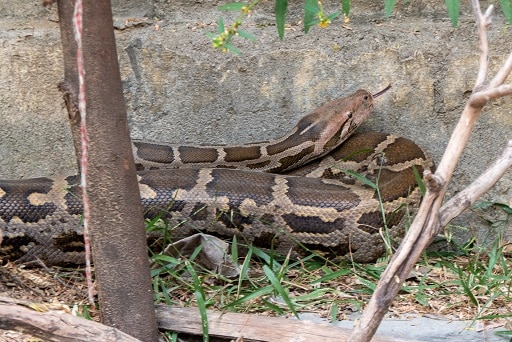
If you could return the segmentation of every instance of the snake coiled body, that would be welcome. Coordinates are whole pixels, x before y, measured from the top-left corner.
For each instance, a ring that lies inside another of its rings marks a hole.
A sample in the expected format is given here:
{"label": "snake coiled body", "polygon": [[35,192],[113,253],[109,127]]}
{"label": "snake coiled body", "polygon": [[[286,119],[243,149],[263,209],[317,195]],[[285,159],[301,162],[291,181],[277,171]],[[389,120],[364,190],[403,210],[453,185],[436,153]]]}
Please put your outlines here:
{"label": "snake coiled body", "polygon": [[[432,161],[418,146],[408,139],[374,132],[358,134],[346,139],[368,116],[374,104],[371,93],[361,90],[350,96],[333,101],[301,119],[289,134],[273,141],[237,146],[180,146],[133,141],[134,157],[139,169],[139,187],[146,218],[160,217],[168,222],[169,233],[176,239],[201,231],[222,236],[237,236],[238,240],[274,248],[282,254],[298,245],[360,262],[372,262],[384,254],[383,232],[384,220],[388,228],[387,235],[393,239],[402,237],[404,217],[419,203],[421,196],[415,176],[432,167]],[[77,176],[0,181],[0,229],[3,234],[0,255],[3,261],[14,260],[25,262],[38,258],[48,265],[79,264],[84,263],[81,219],[82,207]],[[358,172],[380,187],[378,191],[366,182],[352,176],[346,170]],[[154,169],[163,167],[182,167],[176,170]],[[288,172],[284,176],[273,172]]]}

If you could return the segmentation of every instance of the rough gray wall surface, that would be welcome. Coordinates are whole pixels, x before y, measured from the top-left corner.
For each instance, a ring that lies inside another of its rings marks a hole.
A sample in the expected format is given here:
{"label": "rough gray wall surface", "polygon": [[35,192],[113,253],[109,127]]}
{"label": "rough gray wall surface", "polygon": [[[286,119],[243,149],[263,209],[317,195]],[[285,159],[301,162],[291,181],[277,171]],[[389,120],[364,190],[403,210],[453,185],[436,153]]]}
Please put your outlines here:
{"label": "rough gray wall surface", "polygon": [[[244,28],[259,38],[256,43],[237,38],[234,42],[244,53],[240,56],[215,51],[204,32],[215,32],[217,18],[222,17],[229,23],[230,15],[216,9],[224,1],[117,1],[113,1],[118,51],[128,112],[133,138],[182,143],[233,143],[259,141],[283,135],[303,115],[323,103],[361,88],[376,92],[392,82],[392,90],[377,100],[374,113],[362,129],[397,133],[415,140],[439,160],[473,86],[478,64],[477,38],[471,8],[462,6],[459,28],[452,28],[443,4],[437,5],[435,1],[417,1],[398,5],[391,19],[383,19],[383,4],[372,1],[354,2],[349,25],[337,20],[326,31],[314,26],[308,35],[303,35],[301,23],[301,1],[290,3],[288,23],[284,41],[278,41],[270,1],[247,20]],[[75,172],[75,162],[66,114],[61,95],[56,87],[63,74],[59,31],[56,8],[44,9],[36,1],[14,2],[0,1],[0,178],[23,178]],[[508,97],[486,107],[475,128],[450,187],[450,195],[461,190],[491,162],[512,136],[512,98]],[[490,75],[494,73],[512,49],[512,32],[498,9],[489,36],[491,52]],[[486,196],[487,200],[512,203],[512,179],[510,171]],[[484,221],[469,215],[464,222],[470,229],[479,227]],[[150,24],[136,26],[137,21]]]}

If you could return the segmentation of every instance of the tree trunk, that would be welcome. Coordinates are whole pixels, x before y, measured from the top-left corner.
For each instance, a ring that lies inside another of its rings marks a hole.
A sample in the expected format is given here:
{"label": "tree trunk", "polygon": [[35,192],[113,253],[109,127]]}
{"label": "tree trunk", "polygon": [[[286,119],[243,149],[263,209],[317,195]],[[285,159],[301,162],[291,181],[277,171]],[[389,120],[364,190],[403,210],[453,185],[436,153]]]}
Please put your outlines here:
{"label": "tree trunk", "polygon": [[[143,216],[131,147],[115,42],[112,19],[111,4],[109,0],[97,0],[83,2],[83,29],[82,42],[85,78],[88,147],[87,188],[84,194],[84,203],[89,198],[90,207],[89,226],[102,322],[145,341],[156,341],[158,338],[150,276]],[[77,79],[70,75],[76,64],[71,60],[76,58],[76,47],[72,38],[70,1],[59,1],[61,27],[66,29],[63,40],[66,71],[66,81]],[[78,89],[75,83],[67,89]],[[77,123],[72,119],[72,125]]]}

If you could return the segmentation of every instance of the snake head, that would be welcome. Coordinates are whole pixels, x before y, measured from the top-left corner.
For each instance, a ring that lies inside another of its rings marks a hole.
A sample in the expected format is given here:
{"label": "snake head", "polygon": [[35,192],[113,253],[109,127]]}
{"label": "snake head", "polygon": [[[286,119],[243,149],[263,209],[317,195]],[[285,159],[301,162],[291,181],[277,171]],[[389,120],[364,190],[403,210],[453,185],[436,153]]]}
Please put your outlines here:
{"label": "snake head", "polygon": [[[364,122],[368,119],[369,115],[373,109],[373,102],[374,96],[366,90],[361,89],[349,96],[336,99],[322,106],[300,120],[297,126],[296,134],[300,136],[302,140],[307,139],[314,142],[314,150],[312,154],[314,158],[322,156],[328,153],[338,146],[344,141]],[[377,96],[381,95],[378,92]]]}

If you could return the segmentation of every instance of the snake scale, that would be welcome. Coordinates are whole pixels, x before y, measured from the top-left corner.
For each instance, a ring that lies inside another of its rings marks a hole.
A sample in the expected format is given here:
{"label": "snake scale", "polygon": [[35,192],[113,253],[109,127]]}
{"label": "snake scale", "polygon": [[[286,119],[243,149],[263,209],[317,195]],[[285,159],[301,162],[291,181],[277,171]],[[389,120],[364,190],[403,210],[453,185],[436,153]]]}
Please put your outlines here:
{"label": "snake scale", "polygon": [[[222,236],[237,236],[239,241],[270,247],[284,253],[298,245],[360,262],[373,262],[385,252],[383,238],[384,216],[388,228],[387,233],[393,240],[403,237],[404,217],[420,202],[421,195],[413,169],[420,173],[433,167],[431,159],[412,141],[398,136],[372,132],[349,135],[368,118],[373,108],[373,100],[384,91],[374,94],[359,89],[355,94],[334,100],[303,117],[287,135],[271,141],[235,146],[184,146],[133,141],[133,152],[138,172],[139,187],[146,218],[160,217],[168,222],[169,234],[176,239],[201,231]],[[3,236],[0,252],[1,262],[14,261],[22,263],[38,259],[49,265],[84,264],[84,250],[81,221],[82,207],[78,176],[15,180],[0,180],[0,230]],[[345,170],[356,171],[380,187],[378,192],[369,183]]]}

